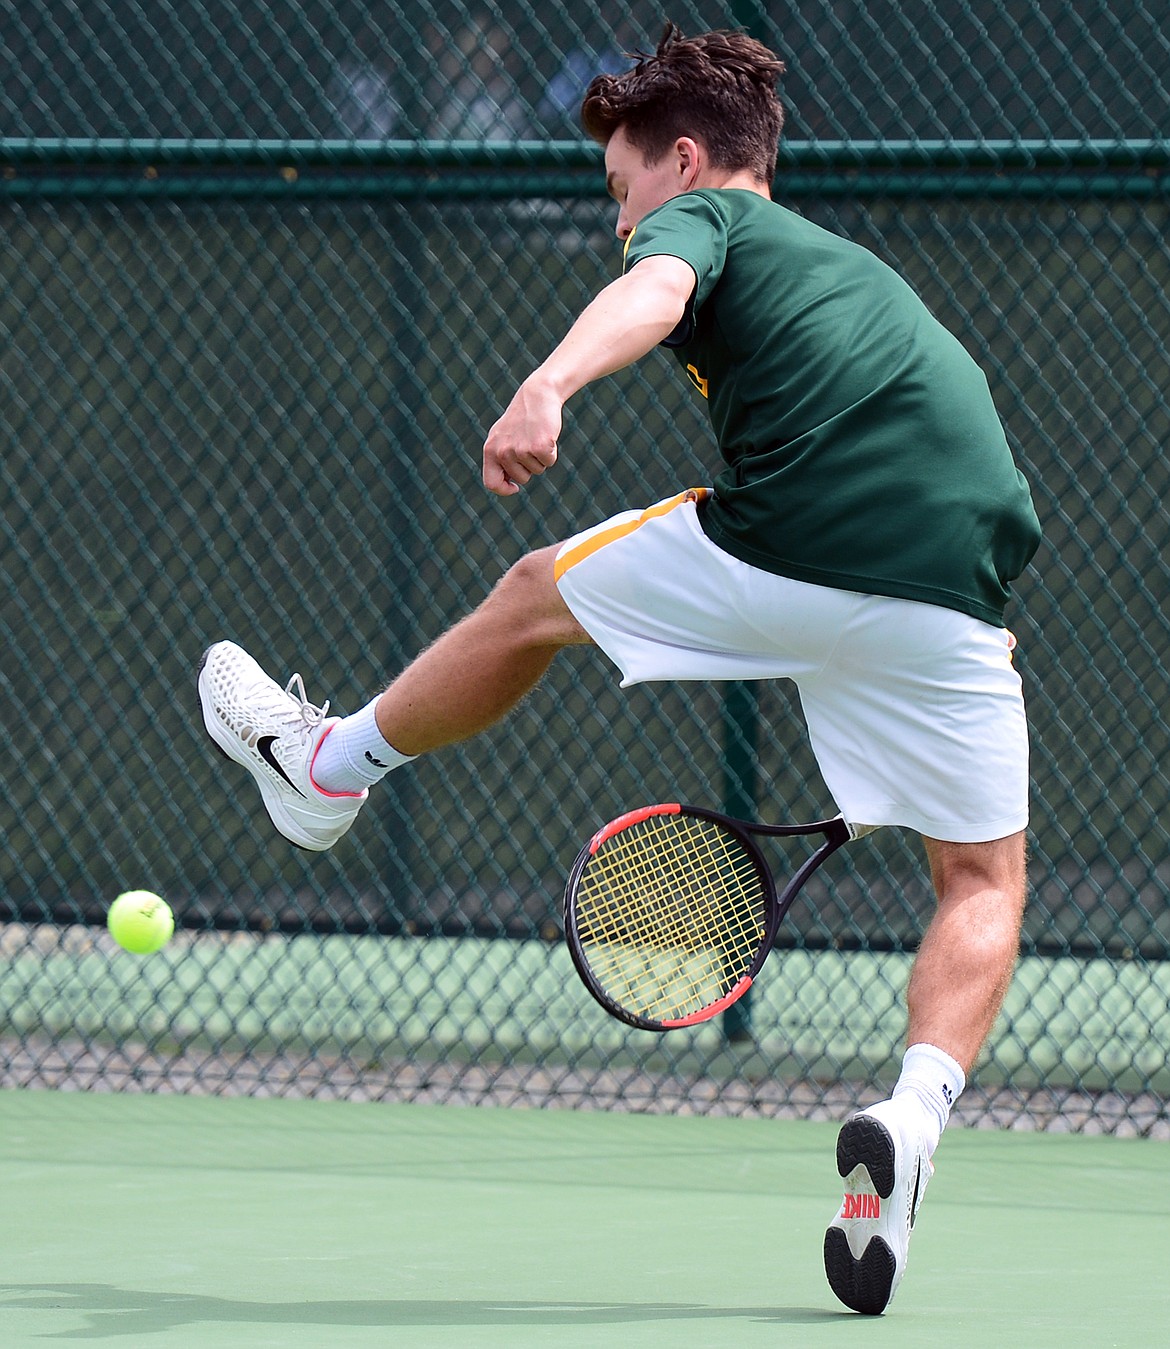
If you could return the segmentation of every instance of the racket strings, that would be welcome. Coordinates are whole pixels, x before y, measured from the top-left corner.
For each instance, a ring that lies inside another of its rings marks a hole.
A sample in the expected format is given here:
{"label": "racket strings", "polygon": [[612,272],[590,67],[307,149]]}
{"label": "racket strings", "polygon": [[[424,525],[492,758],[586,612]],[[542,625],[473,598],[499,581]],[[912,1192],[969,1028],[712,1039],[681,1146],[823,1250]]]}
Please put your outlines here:
{"label": "racket strings", "polygon": [[607,839],[585,868],[577,892],[577,934],[595,977],[613,1000],[637,1015],[658,1021],[676,1020],[707,1008],[732,989],[752,966],[765,935],[768,896],[752,855],[734,835],[715,822],[684,815],[652,817]]}

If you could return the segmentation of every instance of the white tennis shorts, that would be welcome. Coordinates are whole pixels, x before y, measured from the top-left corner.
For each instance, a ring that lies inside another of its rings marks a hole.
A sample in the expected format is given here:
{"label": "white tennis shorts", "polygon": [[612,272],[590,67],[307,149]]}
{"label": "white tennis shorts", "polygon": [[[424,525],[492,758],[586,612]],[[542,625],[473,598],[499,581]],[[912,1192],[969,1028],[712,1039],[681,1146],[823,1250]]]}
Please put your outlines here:
{"label": "white tennis shorts", "polygon": [[853,824],[905,826],[939,840],[981,843],[1023,830],[1028,820],[1028,739],[1020,677],[1012,666],[1009,632],[941,606],[818,586],[778,576],[739,561],[709,541],[698,523],[697,504],[707,489],[694,489],[646,509],[620,514],[567,540],[558,551],[555,574],[560,593],[581,625],[621,671],[623,686],[655,680],[792,679],[797,685],[814,753],[840,812]]}

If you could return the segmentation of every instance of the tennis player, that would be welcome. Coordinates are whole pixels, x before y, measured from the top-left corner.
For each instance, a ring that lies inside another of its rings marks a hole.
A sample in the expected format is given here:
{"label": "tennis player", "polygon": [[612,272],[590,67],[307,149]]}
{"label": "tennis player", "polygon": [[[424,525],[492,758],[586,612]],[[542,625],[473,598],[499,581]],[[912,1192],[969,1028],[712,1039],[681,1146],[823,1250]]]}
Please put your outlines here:
{"label": "tennis player", "polygon": [[788,678],[796,681],[818,763],[840,811],[852,823],[910,828],[922,835],[938,900],[907,986],[909,1042],[892,1096],[844,1122],[836,1151],[846,1195],[825,1236],[825,1269],[836,1296],[857,1311],[880,1314],[896,1292],[941,1132],[999,1010],[1015,964],[1025,892],[1028,747],[1023,698],[1002,616],[1010,587],[1038,547],[1039,523],[977,365],[892,270],[868,252],[770,201],[783,111],[775,89],[783,63],[746,34],[713,31],[687,40],[670,25],[657,49],[625,73],[597,76],[582,103],[583,125],[602,146],[624,254],[623,274],[594,297],[547,360],[525,380],[485,440],[482,475],[489,491],[508,497],[556,464],[564,403],[579,389],[665,345],[708,408],[723,460],[713,483],[611,518],[513,565],[482,605],[445,634],[363,710],[339,720],[309,701],[298,675],[281,687],[235,644],[221,641],[206,652],[198,686],[211,738],[254,776],[277,829],[302,848],[326,850],[349,829],[376,780],[416,756],[478,733],[516,706],[563,647],[596,642],[620,670],[624,686],[647,680]]}

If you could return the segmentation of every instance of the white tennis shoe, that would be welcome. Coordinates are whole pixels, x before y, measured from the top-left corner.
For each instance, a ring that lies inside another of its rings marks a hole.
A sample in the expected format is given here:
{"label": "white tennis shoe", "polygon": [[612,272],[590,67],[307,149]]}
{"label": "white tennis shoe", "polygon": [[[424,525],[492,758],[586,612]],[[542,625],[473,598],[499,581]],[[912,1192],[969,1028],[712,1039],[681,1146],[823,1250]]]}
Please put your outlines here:
{"label": "white tennis shoe", "polygon": [[291,843],[311,851],[327,851],[348,831],[369,794],[368,789],[358,793],[330,793],[318,787],[312,779],[312,766],[323,741],[340,718],[327,718],[328,702],[319,707],[308,701],[300,674],[294,674],[284,689],[266,674],[252,657],[235,644],[227,641],[209,646],[201,662],[198,683],[205,727],[214,744],[230,759],[246,768],[257,781],[266,810],[275,826]]}
{"label": "white tennis shoe", "polygon": [[839,1301],[859,1312],[877,1316],[889,1305],[905,1272],[910,1236],[933,1168],[920,1130],[914,1124],[905,1104],[886,1100],[851,1116],[840,1129],[836,1148],[837,1168],[846,1185],[842,1205],[825,1234],[824,1259],[828,1282]]}

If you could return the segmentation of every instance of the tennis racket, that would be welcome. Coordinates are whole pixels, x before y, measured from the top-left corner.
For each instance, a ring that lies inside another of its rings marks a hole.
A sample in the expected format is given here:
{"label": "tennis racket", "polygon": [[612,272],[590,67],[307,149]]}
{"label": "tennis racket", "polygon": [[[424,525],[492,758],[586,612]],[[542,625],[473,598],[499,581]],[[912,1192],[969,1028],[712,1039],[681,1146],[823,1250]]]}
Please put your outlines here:
{"label": "tennis racket", "polygon": [[[740,821],[700,807],[669,803],[643,807],[620,816],[597,831],[578,855],[568,880],[564,904],[566,941],[575,966],[590,994],[613,1016],[632,1027],[661,1031],[697,1025],[727,1009],[749,989],[774,943],[780,922],[809,876],[839,847],[868,828],[851,826],[841,817],[800,825],[767,825]],[[780,892],[754,836],[791,837],[823,835],[823,839]]]}

